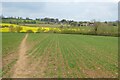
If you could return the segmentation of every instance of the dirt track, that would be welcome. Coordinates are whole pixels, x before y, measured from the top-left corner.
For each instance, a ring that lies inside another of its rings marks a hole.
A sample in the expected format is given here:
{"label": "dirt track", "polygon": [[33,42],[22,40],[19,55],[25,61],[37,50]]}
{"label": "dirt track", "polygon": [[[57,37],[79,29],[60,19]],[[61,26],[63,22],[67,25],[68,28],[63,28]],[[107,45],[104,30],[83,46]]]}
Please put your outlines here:
{"label": "dirt track", "polygon": [[16,63],[14,67],[14,72],[12,77],[15,78],[25,78],[28,73],[27,68],[28,67],[27,64],[28,60],[27,59],[26,53],[27,49],[26,40],[28,36],[28,34],[26,34],[20,45],[18,53],[19,57],[17,62]]}

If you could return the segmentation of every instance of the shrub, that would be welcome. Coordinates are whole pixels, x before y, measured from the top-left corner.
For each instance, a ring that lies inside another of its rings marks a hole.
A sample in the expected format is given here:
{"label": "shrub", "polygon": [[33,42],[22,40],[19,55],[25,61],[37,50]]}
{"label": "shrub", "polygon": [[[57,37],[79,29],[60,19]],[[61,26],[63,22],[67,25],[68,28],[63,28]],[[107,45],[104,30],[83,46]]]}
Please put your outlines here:
{"label": "shrub", "polygon": [[28,33],[33,33],[33,31],[31,30],[27,30]]}

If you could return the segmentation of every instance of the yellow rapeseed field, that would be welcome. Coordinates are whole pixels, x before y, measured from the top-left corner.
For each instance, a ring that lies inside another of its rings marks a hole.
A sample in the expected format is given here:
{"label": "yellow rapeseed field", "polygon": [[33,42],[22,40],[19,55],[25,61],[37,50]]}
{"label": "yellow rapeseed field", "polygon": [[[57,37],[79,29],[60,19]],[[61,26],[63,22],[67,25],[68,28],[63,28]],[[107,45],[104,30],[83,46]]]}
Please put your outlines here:
{"label": "yellow rapeseed field", "polygon": [[[30,31],[35,33],[38,32],[42,31],[43,32],[55,31],[56,32],[63,32],[61,31],[66,29],[55,28],[47,27],[33,27],[25,26],[21,26],[14,24],[3,23],[1,24],[0,25],[1,26],[3,27],[0,28],[0,32],[11,32],[11,31],[14,32],[18,32],[16,31],[22,32],[26,32]],[[81,30],[78,28],[70,28],[66,30],[70,31],[68,30],[72,31],[76,31],[74,32],[79,31]],[[12,30],[13,30],[14,31],[12,31]]]}

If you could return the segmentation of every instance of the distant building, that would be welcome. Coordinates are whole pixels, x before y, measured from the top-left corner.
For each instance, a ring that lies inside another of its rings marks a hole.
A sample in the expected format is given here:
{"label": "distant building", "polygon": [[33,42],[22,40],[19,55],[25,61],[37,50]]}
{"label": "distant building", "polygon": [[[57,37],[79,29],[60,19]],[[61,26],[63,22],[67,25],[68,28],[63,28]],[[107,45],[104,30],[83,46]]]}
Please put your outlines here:
{"label": "distant building", "polygon": [[94,22],[90,22],[89,25],[90,26],[94,26]]}
{"label": "distant building", "polygon": [[86,22],[84,22],[79,25],[81,26],[88,26],[88,23]]}
{"label": "distant building", "polygon": [[94,22],[83,22],[79,25],[82,26],[94,26]]}

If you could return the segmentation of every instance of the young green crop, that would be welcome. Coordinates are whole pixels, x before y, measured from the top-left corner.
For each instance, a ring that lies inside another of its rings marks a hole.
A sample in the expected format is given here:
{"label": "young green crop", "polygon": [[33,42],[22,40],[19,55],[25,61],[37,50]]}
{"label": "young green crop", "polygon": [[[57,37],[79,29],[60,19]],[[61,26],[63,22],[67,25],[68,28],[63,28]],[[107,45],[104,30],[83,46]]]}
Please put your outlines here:
{"label": "young green crop", "polygon": [[5,55],[10,53],[16,51],[19,46],[19,45],[23,38],[25,34],[23,33],[2,33],[2,55],[5,56]]}
{"label": "young green crop", "polygon": [[[117,77],[118,65],[117,66],[118,60],[118,39],[117,37],[113,37],[95,36],[82,35],[64,34],[48,34],[40,33],[36,34],[30,34],[28,38],[28,42],[33,43],[35,39],[36,43],[32,49],[28,51],[28,56],[32,57],[32,60],[38,61],[40,61],[41,64],[37,65],[39,66],[43,66],[44,64],[42,65],[42,62],[46,64],[46,66],[44,66],[45,69],[43,73],[44,73],[44,77],[79,77],[83,78],[88,77]],[[41,68],[39,67],[35,68],[38,70]],[[38,74],[37,75],[38,78],[40,73]],[[32,62],[34,65],[34,61]],[[93,74],[95,75],[92,75]]]}
{"label": "young green crop", "polygon": [[[118,38],[116,37],[95,36],[84,35],[66,34],[40,33],[28,33],[27,41],[26,42],[28,50],[27,51],[25,56],[27,56],[26,58],[28,59],[27,64],[28,62],[27,66],[31,68],[29,69],[34,71],[31,72],[35,74],[29,74],[29,77],[52,77],[63,78],[61,77],[70,78],[83,78],[87,77],[92,78],[92,77],[101,78],[105,77],[105,78],[109,77],[110,78],[117,77],[118,75]],[[8,53],[8,61],[10,61],[3,66],[4,72],[3,70],[4,76],[10,74],[10,70],[19,58],[13,56],[9,58],[9,54],[13,52],[14,53],[17,51],[20,44],[25,35],[25,33],[3,33],[2,36],[2,41],[3,48],[2,46],[3,55],[3,59],[5,58],[6,60],[6,56]]]}

